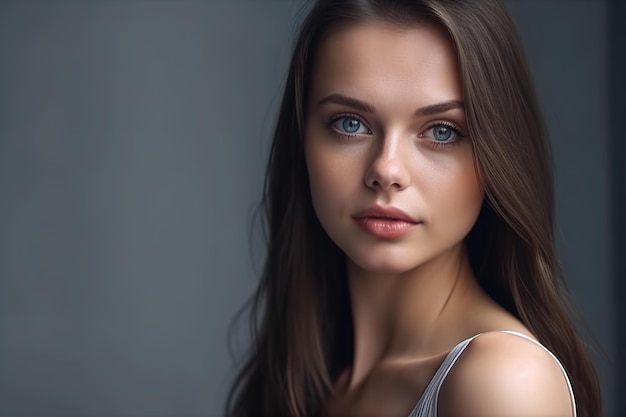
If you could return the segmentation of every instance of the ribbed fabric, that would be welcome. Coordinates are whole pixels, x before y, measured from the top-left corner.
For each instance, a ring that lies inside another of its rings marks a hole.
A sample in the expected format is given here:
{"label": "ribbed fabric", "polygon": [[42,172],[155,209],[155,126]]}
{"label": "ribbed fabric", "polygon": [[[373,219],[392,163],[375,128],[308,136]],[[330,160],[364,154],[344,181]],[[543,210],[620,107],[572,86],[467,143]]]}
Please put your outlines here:
{"label": "ribbed fabric", "polygon": [[[446,377],[455,363],[472,340],[481,335],[479,334],[462,341],[458,344],[450,351],[426,388],[417,404],[408,417],[437,417],[437,404],[439,392],[443,382]],[[576,405],[572,387],[566,372],[562,365],[552,352],[551,352],[544,346],[537,341],[521,333],[513,331],[506,330],[501,332],[522,337],[534,343],[544,349],[558,364],[562,371],[567,383],[570,395],[573,412],[573,417],[576,417]]]}

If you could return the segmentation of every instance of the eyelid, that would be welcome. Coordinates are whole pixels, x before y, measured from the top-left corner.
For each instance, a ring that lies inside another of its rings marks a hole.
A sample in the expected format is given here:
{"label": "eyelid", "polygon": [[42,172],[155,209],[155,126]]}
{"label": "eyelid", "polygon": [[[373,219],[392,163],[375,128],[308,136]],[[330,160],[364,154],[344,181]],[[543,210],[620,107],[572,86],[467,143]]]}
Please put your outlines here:
{"label": "eyelid", "polygon": [[355,133],[349,134],[351,133],[337,131],[333,126],[336,121],[343,118],[352,118],[358,121],[368,130],[367,134],[372,134],[372,129],[368,125],[363,119],[363,118],[356,114],[352,113],[336,113],[329,117],[327,121],[327,126],[331,129],[336,133],[343,136],[348,136],[350,137],[362,134],[364,133]]}
{"label": "eyelid", "polygon": [[[442,148],[457,145],[468,136],[463,132],[463,131],[458,124],[447,120],[437,120],[429,123],[426,128],[424,128],[418,136],[420,139],[425,140],[428,145],[435,148]],[[437,126],[445,126],[451,129],[456,137],[451,140],[439,141],[432,137],[428,137],[424,134]]]}
{"label": "eyelid", "polygon": [[467,135],[461,127],[457,124],[453,122],[446,120],[436,120],[431,122],[424,128],[420,134],[420,136],[426,131],[438,125],[444,125],[449,127],[453,129],[458,136],[463,137],[467,137]]}

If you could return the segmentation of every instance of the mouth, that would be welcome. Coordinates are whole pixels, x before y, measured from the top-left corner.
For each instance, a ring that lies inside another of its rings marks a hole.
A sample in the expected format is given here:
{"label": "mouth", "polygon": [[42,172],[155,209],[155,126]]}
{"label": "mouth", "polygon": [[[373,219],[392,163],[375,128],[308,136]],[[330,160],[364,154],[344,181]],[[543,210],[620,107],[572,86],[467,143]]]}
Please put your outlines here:
{"label": "mouth", "polygon": [[356,220],[363,219],[370,219],[386,221],[393,221],[417,224],[421,222],[413,218],[400,209],[392,206],[377,206],[379,205],[369,207],[357,213],[352,217]]}
{"label": "mouth", "polygon": [[413,218],[403,211],[397,208],[393,207],[372,206],[355,214],[352,218],[367,232],[376,237],[384,239],[391,239],[400,237],[406,234],[412,230],[422,222]]}

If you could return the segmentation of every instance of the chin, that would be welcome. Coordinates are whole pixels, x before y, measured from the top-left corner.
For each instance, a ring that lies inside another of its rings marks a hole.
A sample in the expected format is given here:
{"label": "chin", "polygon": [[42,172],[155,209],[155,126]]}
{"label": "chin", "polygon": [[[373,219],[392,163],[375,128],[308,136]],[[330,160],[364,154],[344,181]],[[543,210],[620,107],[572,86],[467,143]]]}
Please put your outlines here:
{"label": "chin", "polygon": [[401,274],[417,268],[422,263],[414,259],[413,262],[406,262],[409,260],[406,256],[398,257],[386,255],[382,256],[369,256],[360,255],[362,256],[347,256],[348,260],[358,268],[369,273],[384,274]]}

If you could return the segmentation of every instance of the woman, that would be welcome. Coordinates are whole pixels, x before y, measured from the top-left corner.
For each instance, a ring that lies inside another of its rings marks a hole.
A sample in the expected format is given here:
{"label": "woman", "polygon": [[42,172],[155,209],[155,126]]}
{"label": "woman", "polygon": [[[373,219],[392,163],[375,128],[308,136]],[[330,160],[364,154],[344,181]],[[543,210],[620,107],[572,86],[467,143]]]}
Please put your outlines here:
{"label": "woman", "polygon": [[267,260],[253,306],[254,337],[251,355],[230,393],[228,416],[601,416],[601,404],[597,377],[583,346],[574,332],[563,305],[565,295],[554,250],[553,188],[548,141],[517,33],[501,2],[494,0],[318,0],[304,22],[293,55],[273,143],[266,181],[265,204],[269,234]]}

